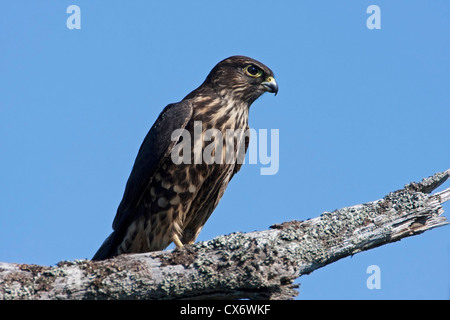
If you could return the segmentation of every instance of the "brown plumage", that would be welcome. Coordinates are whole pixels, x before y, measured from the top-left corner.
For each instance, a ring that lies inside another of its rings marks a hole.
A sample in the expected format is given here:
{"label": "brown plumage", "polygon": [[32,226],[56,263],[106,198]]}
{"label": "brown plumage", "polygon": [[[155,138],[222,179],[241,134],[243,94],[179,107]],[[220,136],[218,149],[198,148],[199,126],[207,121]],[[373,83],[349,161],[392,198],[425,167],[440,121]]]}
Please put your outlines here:
{"label": "brown plumage", "polygon": [[[113,233],[108,237],[94,256],[92,260],[102,260],[124,253],[137,253],[164,249],[173,241],[177,247],[194,242],[205,223],[217,205],[233,175],[241,168],[243,155],[238,153],[239,143],[245,140],[245,152],[248,145],[248,136],[243,134],[248,128],[248,114],[250,105],[265,92],[278,93],[278,87],[271,70],[263,64],[253,59],[242,56],[233,56],[220,62],[214,67],[200,87],[190,93],[180,102],[168,105],[159,116],[142,143],[126,186],[123,198],[119,206],[113,224]],[[196,128],[204,134],[209,129],[216,129],[223,133],[222,140],[214,135],[209,142],[192,138],[190,152],[187,157],[188,161],[176,164],[172,157],[172,152],[184,142],[185,136],[180,134],[172,136],[176,129],[180,129],[194,137]],[[214,149],[210,154],[218,161],[206,163],[195,158],[195,148],[201,148],[202,152],[211,142],[224,144],[222,149]],[[227,129],[237,130],[232,142],[225,135]],[[235,152],[227,155],[227,145]]]}

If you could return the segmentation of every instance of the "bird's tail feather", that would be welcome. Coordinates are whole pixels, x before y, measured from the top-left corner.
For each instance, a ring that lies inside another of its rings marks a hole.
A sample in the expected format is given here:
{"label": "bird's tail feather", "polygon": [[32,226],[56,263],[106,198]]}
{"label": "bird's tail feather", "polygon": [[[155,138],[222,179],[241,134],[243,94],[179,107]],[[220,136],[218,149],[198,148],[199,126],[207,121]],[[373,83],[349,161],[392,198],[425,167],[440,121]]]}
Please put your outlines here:
{"label": "bird's tail feather", "polygon": [[116,255],[116,244],[117,232],[113,231],[106,239],[98,250],[93,257],[92,260],[104,260],[112,257]]}

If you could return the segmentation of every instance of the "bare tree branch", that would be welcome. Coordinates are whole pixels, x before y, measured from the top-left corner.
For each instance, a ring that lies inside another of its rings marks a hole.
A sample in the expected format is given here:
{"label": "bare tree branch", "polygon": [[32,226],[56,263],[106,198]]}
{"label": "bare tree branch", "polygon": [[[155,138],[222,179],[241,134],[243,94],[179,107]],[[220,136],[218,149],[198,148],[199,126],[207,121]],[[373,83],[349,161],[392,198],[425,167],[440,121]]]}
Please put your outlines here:
{"label": "bare tree branch", "polygon": [[304,221],[293,221],[271,226],[270,230],[248,233],[235,233],[185,247],[181,250],[166,251],[120,256],[110,260],[95,262],[87,260],[63,261],[53,267],[6,263],[0,263],[0,299],[212,299],[216,298],[291,299],[297,294],[293,281],[299,277],[347,256],[448,224],[443,214],[442,204],[450,199],[450,188],[434,194],[429,194],[450,177],[450,170],[436,174],[418,183],[410,183],[400,190],[388,194],[383,199],[330,212],[325,212],[316,218]]}

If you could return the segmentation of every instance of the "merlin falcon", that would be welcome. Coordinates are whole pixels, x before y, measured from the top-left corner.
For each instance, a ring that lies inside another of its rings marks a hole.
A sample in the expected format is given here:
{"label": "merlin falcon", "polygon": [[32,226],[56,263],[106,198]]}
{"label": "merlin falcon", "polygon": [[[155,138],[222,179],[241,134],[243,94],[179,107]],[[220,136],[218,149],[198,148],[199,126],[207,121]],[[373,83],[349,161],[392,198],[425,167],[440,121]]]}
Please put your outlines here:
{"label": "merlin falcon", "polygon": [[[238,151],[240,140],[245,148],[244,157],[249,143],[249,136],[242,133],[248,132],[248,117],[250,105],[265,92],[278,93],[278,86],[273,73],[269,68],[260,62],[246,56],[232,56],[220,62],[214,67],[201,85],[179,102],[171,104],[165,107],[146,136],[139,150],[113,223],[113,231],[94,255],[93,260],[102,260],[126,253],[140,253],[165,249],[172,241],[179,249],[185,244],[193,244],[202,228],[219,202],[232,177],[240,170],[243,160]],[[174,161],[173,152],[181,154],[187,150],[176,147],[186,143],[191,151],[200,147],[202,151],[212,142],[219,142],[222,147],[212,151],[215,160],[219,159],[224,161],[199,161],[194,152],[182,155],[186,161]],[[210,128],[223,133],[221,137],[215,136],[210,139],[193,139],[189,142],[186,137],[195,137],[195,131],[200,130],[202,138]],[[225,133],[231,131],[240,133],[229,138]]]}

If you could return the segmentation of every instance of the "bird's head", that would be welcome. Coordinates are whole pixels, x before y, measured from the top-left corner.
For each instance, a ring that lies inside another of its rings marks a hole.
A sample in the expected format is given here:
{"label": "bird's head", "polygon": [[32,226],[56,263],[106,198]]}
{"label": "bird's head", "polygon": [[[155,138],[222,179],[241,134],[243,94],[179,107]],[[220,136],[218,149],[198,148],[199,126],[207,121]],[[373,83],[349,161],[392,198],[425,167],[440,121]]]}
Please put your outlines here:
{"label": "bird's head", "polygon": [[260,62],[251,58],[243,56],[233,56],[219,62],[211,71],[205,81],[205,84],[212,86],[217,93],[222,96],[226,96],[241,100],[249,103],[249,105],[265,92],[270,92],[276,95],[278,91],[278,86],[273,73],[269,68]]}

